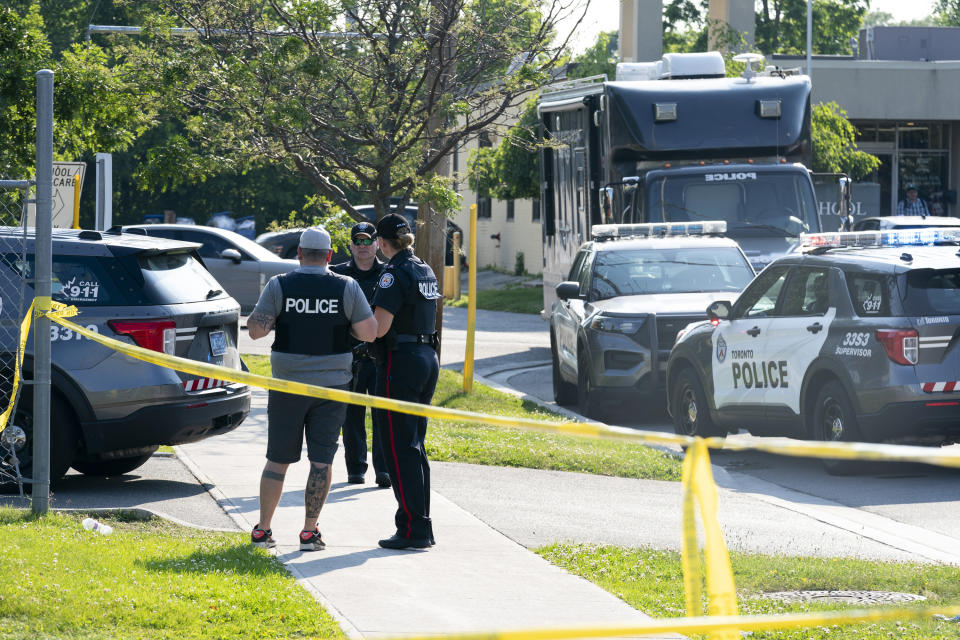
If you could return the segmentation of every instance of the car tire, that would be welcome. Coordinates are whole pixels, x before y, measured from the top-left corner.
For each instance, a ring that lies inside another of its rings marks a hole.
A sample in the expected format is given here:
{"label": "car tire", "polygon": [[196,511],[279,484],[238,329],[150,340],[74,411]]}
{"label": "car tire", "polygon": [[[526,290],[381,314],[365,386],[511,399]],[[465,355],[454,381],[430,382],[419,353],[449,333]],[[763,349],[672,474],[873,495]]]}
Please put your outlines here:
{"label": "car tire", "polygon": [[582,415],[592,419],[599,420],[603,420],[602,409],[603,405],[595,389],[594,390],[589,370],[589,361],[586,356],[585,350],[581,347],[578,351],[578,372],[577,399],[579,408]]}
{"label": "car tire", "polygon": [[[813,407],[812,435],[815,440],[826,442],[853,442],[861,440],[859,426],[855,412],[847,394],[837,379],[824,384],[818,389]],[[822,463],[824,468],[830,475],[853,475],[861,472],[864,467],[863,463],[853,460],[823,458]]]}
{"label": "car tire", "polygon": [[573,405],[577,400],[577,392],[574,385],[565,381],[562,377],[559,366],[559,358],[554,337],[551,331],[552,376],[553,390],[555,402],[559,405]]}
{"label": "car tire", "polygon": [[140,467],[148,461],[152,456],[153,452],[129,457],[107,459],[97,459],[75,460],[72,466],[75,470],[85,475],[96,476],[116,476],[125,474]]}
{"label": "car tire", "polygon": [[672,416],[675,432],[679,435],[695,437],[721,437],[726,436],[726,431],[715,424],[710,416],[708,403],[700,381],[694,371],[689,368],[685,368],[678,374],[675,382],[671,387],[672,391],[670,400],[672,409]]}
{"label": "car tire", "polygon": [[[50,401],[50,449],[49,474],[51,486],[56,485],[68,471],[77,453],[79,443],[78,438],[79,431],[73,410],[55,391],[51,390]],[[21,476],[26,479],[33,477],[33,449],[34,445],[33,426],[33,398],[32,389],[24,388],[8,428],[15,428],[19,436],[16,451]],[[0,445],[0,459],[8,465],[12,454],[5,443]],[[17,483],[5,478],[0,481],[0,486],[3,490],[16,489]]]}

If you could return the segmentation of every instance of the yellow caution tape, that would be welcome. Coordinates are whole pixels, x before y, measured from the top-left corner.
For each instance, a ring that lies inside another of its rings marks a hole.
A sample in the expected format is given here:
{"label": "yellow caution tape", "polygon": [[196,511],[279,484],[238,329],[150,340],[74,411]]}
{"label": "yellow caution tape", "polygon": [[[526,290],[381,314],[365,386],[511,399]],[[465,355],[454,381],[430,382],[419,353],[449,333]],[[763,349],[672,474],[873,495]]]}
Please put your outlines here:
{"label": "yellow caution tape", "polygon": [[20,376],[25,348],[33,315],[34,301],[28,309],[21,323],[20,330],[20,334],[14,370],[13,382],[7,407],[0,416],[0,433],[5,429],[17,397],[20,380]]}
{"label": "yellow caution tape", "polygon": [[[880,609],[756,616],[738,616],[735,587],[728,553],[717,518],[717,494],[711,471],[708,448],[736,450],[754,449],[794,456],[925,462],[949,467],[960,467],[960,453],[922,447],[857,443],[824,443],[775,438],[745,440],[736,436],[706,439],[614,427],[595,422],[541,421],[526,418],[490,415],[431,406],[268,377],[160,353],[103,336],[65,319],[78,313],[76,309],[48,300],[44,304],[50,319],[93,341],[142,361],[192,374],[289,393],[309,396],[433,418],[598,437],[613,437],[645,443],[677,445],[689,447],[683,466],[683,496],[684,522],[682,559],[688,618],[653,620],[645,624],[626,627],[597,627],[525,630],[446,635],[447,640],[535,640],[551,638],[605,637],[672,632],[685,633],[705,633],[717,640],[734,639],[739,631],[790,628],[927,617],[937,614],[952,616],[960,614],[960,607],[917,609]],[[707,591],[710,616],[692,615],[702,613],[695,501],[699,503],[704,529]],[[419,639],[419,636],[399,636],[405,640]],[[27,328],[31,317],[29,312],[23,323]],[[436,640],[436,636],[424,636],[422,640]]]}
{"label": "yellow caution tape", "polygon": [[[709,612],[711,616],[737,616],[736,592],[728,552],[717,517],[718,501],[710,465],[709,451],[704,440],[698,437],[687,453],[683,466],[682,480],[683,492],[683,513],[682,560],[688,616],[696,616],[702,614],[700,587],[701,580],[697,547],[697,536],[693,502],[695,496],[700,505],[705,542],[706,576]],[[715,631],[708,635],[715,640],[736,640],[738,633],[731,631]]]}
{"label": "yellow caution tape", "polygon": [[[542,640],[576,638],[606,638],[671,633],[694,634],[718,631],[727,632],[772,630],[830,625],[841,625],[869,622],[873,623],[894,620],[930,618],[935,615],[954,616],[960,614],[960,606],[917,608],[892,608],[864,609],[771,615],[715,616],[653,619],[636,625],[525,629],[442,635],[443,640]],[[403,635],[380,638],[380,640],[436,640],[442,636]]]}

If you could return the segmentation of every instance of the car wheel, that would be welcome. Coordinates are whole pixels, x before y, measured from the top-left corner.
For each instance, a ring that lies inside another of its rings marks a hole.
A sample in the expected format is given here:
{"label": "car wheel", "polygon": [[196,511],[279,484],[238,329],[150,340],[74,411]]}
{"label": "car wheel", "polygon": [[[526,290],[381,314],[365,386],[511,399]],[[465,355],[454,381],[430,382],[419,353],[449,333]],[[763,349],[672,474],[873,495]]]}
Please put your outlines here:
{"label": "car wheel", "polygon": [[[861,440],[859,427],[854,409],[846,393],[838,381],[835,380],[820,387],[817,393],[813,410],[813,439],[825,442],[852,442]],[[825,470],[832,475],[847,475],[859,473],[864,466],[856,460],[822,459]]]}
{"label": "car wheel", "polygon": [[140,467],[148,461],[152,456],[153,452],[129,457],[108,459],[103,460],[99,459],[76,460],[72,465],[74,469],[83,474],[94,476],[116,476],[124,474],[134,470]]}
{"label": "car wheel", "polygon": [[[0,441],[0,463],[11,468],[14,452],[18,461],[21,476],[25,479],[32,479],[34,470],[33,450],[34,446],[34,422],[32,389],[23,389],[16,410]],[[78,449],[78,429],[74,413],[64,400],[52,391],[50,399],[50,449],[49,474],[51,485],[55,485],[69,469]],[[16,489],[16,482],[7,477],[0,480],[0,485],[4,489]]]}
{"label": "car wheel", "polygon": [[556,403],[560,405],[572,405],[577,399],[576,388],[571,384],[565,381],[562,377],[559,367],[559,358],[553,334],[551,333],[552,373],[553,392]]}
{"label": "car wheel", "polygon": [[601,420],[602,404],[598,398],[598,394],[593,387],[589,371],[589,362],[585,352],[582,348],[578,350],[578,374],[577,397],[579,407],[581,414],[592,419]]}
{"label": "car wheel", "polygon": [[672,387],[671,402],[674,427],[677,434],[694,437],[721,437],[726,435],[726,431],[715,424],[710,416],[708,403],[700,382],[695,373],[687,367],[679,373],[675,383]]}

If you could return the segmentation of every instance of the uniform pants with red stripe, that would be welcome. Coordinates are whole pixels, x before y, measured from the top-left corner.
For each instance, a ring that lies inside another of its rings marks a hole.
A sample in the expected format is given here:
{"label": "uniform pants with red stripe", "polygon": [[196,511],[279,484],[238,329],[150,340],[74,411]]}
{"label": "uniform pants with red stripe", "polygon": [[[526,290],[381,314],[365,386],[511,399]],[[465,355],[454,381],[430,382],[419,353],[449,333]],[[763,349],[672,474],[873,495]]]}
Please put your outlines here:
{"label": "uniform pants with red stripe", "polygon": [[[398,507],[395,518],[397,536],[413,539],[432,538],[432,525],[429,517],[430,505],[430,472],[424,444],[428,418],[393,411],[374,409],[373,416],[381,442],[381,449],[391,480]],[[436,353],[431,346],[412,343],[401,343],[397,350],[388,352],[386,358],[378,361],[376,395],[388,398],[430,404],[437,383],[439,364]]]}

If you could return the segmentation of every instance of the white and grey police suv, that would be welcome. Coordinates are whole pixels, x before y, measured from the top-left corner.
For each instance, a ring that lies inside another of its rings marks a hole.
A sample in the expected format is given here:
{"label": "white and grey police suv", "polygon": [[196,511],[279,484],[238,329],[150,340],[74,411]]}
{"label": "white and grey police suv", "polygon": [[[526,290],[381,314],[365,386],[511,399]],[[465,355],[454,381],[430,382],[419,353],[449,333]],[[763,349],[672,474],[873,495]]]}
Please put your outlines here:
{"label": "white and grey police suv", "polygon": [[960,230],[951,229],[804,234],[804,252],[775,259],[733,303],[718,300],[707,309],[710,320],[684,329],[670,355],[667,374],[669,406],[677,433],[717,437],[744,428],[757,435],[780,435],[826,441],[882,441],[939,445],[960,441],[960,251]]}
{"label": "white and grey police suv", "polygon": [[[141,466],[161,444],[180,444],[231,431],[243,421],[250,409],[250,390],[244,385],[182,373],[134,359],[85,338],[56,323],[51,323],[50,481],[55,482],[71,467],[91,475],[120,475]],[[198,244],[123,233],[117,227],[111,232],[53,230],[52,299],[78,308],[79,314],[70,320],[100,334],[152,350],[235,369],[242,368],[237,346],[240,306],[207,271],[197,254]],[[24,282],[24,300],[20,305],[19,290],[0,289],[0,367],[11,373],[20,322],[32,298],[31,280],[34,276],[34,234],[19,228],[0,227],[0,282]],[[15,412],[0,439],[0,462],[9,477],[15,453],[23,477],[32,476],[33,410],[31,386],[23,386]],[[0,403],[5,407],[10,395],[12,375],[0,376]],[[23,367],[29,380],[33,366],[33,337],[28,342]]]}
{"label": "white and grey police suv", "polygon": [[579,403],[582,414],[598,418],[617,396],[662,393],[667,358],[679,330],[697,320],[707,318],[704,309],[708,302],[738,294],[752,279],[755,273],[735,241],[721,236],[727,227],[724,221],[696,223],[595,225],[592,229],[594,240],[583,245],[575,256],[568,279],[556,286],[558,300],[553,304],[550,320],[554,396],[559,404]]}

